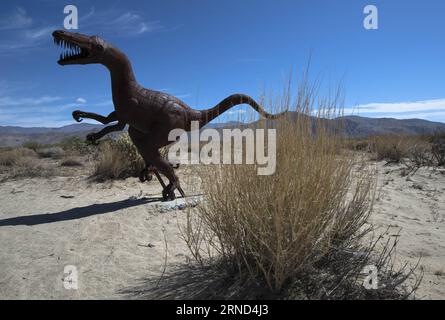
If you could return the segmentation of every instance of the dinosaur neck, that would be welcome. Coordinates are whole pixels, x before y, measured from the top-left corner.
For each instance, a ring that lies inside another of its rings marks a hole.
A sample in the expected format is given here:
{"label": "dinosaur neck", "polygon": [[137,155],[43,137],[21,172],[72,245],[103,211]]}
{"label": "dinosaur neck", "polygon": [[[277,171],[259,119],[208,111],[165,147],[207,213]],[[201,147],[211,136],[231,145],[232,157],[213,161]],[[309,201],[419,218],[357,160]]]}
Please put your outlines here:
{"label": "dinosaur neck", "polygon": [[118,52],[113,55],[107,58],[103,64],[105,65],[110,72],[112,88],[113,101],[117,103],[121,102],[126,99],[130,97],[131,90],[137,83],[132,68],[131,64],[128,58],[122,53]]}

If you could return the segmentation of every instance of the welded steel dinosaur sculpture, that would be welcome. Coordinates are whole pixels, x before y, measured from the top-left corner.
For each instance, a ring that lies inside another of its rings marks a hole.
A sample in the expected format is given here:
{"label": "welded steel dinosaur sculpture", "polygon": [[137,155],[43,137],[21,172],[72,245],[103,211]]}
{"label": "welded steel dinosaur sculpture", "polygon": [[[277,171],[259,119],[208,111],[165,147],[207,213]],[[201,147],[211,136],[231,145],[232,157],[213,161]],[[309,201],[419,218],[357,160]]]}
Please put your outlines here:
{"label": "welded steel dinosaur sculpture", "polygon": [[165,93],[144,88],[136,81],[130,61],[125,54],[115,47],[97,36],[91,36],[59,30],[53,32],[54,42],[65,49],[58,61],[59,65],[90,64],[103,64],[111,73],[112,97],[115,110],[107,116],[81,111],[73,111],[73,118],[78,122],[85,118],[93,119],[104,124],[118,121],[117,124],[106,127],[100,131],[87,136],[87,140],[94,142],[110,132],[123,130],[125,125],[129,125],[128,133],[146,163],[147,168],[152,166],[168,178],[169,184],[165,186],[162,193],[164,200],[171,200],[175,198],[174,190],[178,189],[184,196],[177,177],[171,164],[159,154],[159,148],[172,143],[168,138],[169,132],[175,128],[191,131],[191,121],[198,121],[200,128],[232,107],[241,104],[248,104],[265,118],[274,119],[280,116],[267,113],[249,96],[242,94],[235,94],[228,97],[212,108],[204,110],[194,110],[175,97]]}

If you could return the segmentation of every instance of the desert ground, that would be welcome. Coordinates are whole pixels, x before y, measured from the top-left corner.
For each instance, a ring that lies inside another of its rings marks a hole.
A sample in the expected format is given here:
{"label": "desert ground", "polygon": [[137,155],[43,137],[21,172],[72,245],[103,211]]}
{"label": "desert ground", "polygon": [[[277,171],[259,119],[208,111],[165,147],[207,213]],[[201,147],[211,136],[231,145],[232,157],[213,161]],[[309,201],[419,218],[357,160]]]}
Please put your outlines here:
{"label": "desert ground", "polygon": [[[2,247],[0,251],[0,299],[110,299],[138,298],[137,289],[143,287],[147,281],[160,279],[164,273],[175,266],[187,263],[191,258],[178,226],[184,223],[186,212],[184,199],[167,202],[160,201],[161,187],[155,179],[149,182],[141,183],[135,178],[98,183],[90,180],[86,169],[71,169],[68,175],[43,177],[7,179],[0,183],[0,240]],[[421,258],[418,270],[424,272],[424,277],[415,298],[423,299],[445,299],[445,172],[441,169],[424,167],[408,175],[403,175],[404,166],[400,165],[388,165],[382,161],[375,163],[378,173],[377,198],[371,220],[382,233],[388,228],[390,235],[399,237],[397,255],[398,263],[408,262],[414,266]],[[78,274],[78,289],[66,289],[65,266],[75,266]],[[204,199],[190,184],[184,183],[185,193],[198,195],[190,198],[196,203]],[[186,182],[185,176],[193,176],[193,170],[181,167],[177,174]]]}

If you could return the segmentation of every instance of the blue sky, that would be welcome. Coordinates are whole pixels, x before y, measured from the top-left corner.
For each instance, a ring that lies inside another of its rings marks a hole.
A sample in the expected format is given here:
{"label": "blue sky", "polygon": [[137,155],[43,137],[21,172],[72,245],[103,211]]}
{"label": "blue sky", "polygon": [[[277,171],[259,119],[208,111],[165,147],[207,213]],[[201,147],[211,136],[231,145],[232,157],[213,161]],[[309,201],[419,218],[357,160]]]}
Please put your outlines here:
{"label": "blue sky", "polygon": [[[207,0],[167,1],[78,1],[66,2],[58,0],[14,1],[5,0],[0,5],[0,125],[39,126],[60,126],[73,123],[71,112],[76,109],[106,114],[112,111],[109,71],[98,65],[60,67],[56,62],[61,50],[52,44],[51,31],[63,28],[63,7],[68,4],[75,4],[79,11],[79,33],[96,34],[116,45],[130,57],[138,81],[146,87],[169,92],[197,109],[211,107],[230,94],[240,91],[257,98],[263,88],[278,88],[291,70],[302,71],[311,56],[311,76],[321,75],[327,84],[342,80],[346,93],[345,111],[363,116],[380,117],[417,118],[445,122],[445,0],[384,0],[378,1],[346,0],[268,1],[264,0],[222,1]],[[363,8],[369,4],[376,5],[379,11],[379,30],[365,30],[363,26]],[[222,120],[235,119],[242,108],[238,108]]]}

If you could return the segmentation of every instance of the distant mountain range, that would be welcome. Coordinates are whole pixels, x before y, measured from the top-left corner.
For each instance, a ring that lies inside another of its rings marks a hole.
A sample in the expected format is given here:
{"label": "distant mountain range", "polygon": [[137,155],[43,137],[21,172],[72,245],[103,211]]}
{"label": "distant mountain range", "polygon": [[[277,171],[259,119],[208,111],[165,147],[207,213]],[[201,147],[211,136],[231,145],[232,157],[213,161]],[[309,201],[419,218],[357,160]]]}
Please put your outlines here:
{"label": "distant mountain range", "polygon": [[[409,119],[401,120],[390,118],[370,118],[355,116],[347,116],[329,120],[325,120],[329,126],[338,127],[340,123],[345,133],[348,137],[365,137],[374,135],[389,134],[429,134],[437,132],[445,132],[445,123],[435,122],[419,119]],[[105,126],[83,123],[64,126],[59,128],[46,128],[40,127],[28,128],[9,126],[0,126],[0,147],[14,146],[18,146],[31,141],[43,144],[52,144],[60,142],[65,139],[71,137],[78,137],[84,139],[88,133],[100,130]],[[237,122],[229,122],[225,123],[208,124],[206,128],[214,128],[220,130],[224,128],[255,126],[258,122],[248,124]],[[298,113],[294,112],[288,112],[287,116],[291,119],[296,119]],[[267,127],[274,127],[274,120],[258,120],[261,121],[267,121]]]}
{"label": "distant mountain range", "polygon": [[74,124],[65,126],[58,128],[52,128],[36,127],[28,128],[12,126],[0,126],[0,147],[5,147],[18,146],[28,142],[36,142],[42,144],[51,144],[58,143],[69,137],[78,137],[84,139],[87,134],[91,132],[98,131],[104,127],[103,125],[99,125],[82,123],[80,124]]}
{"label": "distant mountain range", "polygon": [[390,118],[370,118],[355,116],[348,116],[336,119],[333,121],[343,121],[346,135],[353,137],[365,137],[374,135],[391,134],[429,134],[437,132],[445,132],[445,123],[435,122],[419,119],[404,119],[402,120]]}

